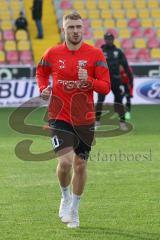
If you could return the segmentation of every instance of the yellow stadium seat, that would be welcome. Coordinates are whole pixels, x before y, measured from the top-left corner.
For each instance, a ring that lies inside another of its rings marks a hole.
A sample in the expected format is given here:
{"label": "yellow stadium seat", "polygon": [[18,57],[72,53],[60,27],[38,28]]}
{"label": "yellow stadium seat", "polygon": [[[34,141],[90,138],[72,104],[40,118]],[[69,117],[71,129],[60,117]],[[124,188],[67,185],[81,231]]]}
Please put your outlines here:
{"label": "yellow stadium seat", "polygon": [[93,31],[93,35],[94,39],[99,39],[104,37],[104,30],[102,29],[96,29]]}
{"label": "yellow stadium seat", "polygon": [[5,20],[1,22],[1,29],[3,30],[7,30],[12,29],[12,22],[8,20]]}
{"label": "yellow stadium seat", "polygon": [[142,19],[141,22],[141,26],[144,28],[152,27],[152,19]]}
{"label": "yellow stadium seat", "polygon": [[118,9],[114,9],[113,12],[113,17],[116,19],[124,19],[125,17],[125,15],[124,10]]}
{"label": "yellow stadium seat", "polygon": [[[160,28],[160,19],[154,19],[153,23],[153,27]],[[159,28],[158,30],[160,30]]]}
{"label": "yellow stadium seat", "polygon": [[17,48],[19,51],[28,50],[30,49],[30,45],[29,41],[21,40],[19,42],[18,40],[17,47]]}
{"label": "yellow stadium seat", "polygon": [[119,36],[121,39],[126,38],[130,38],[131,35],[129,29],[127,28],[123,29],[120,29],[119,34]]}
{"label": "yellow stadium seat", "polygon": [[148,8],[159,8],[159,4],[158,0],[148,0]]}
{"label": "yellow stadium seat", "polygon": [[97,5],[95,0],[87,0],[85,4],[88,9],[97,9]]}
{"label": "yellow stadium seat", "polygon": [[[157,28],[156,34],[159,39],[160,37],[160,26],[158,30]],[[159,24],[160,24],[160,23],[159,22]]]}
{"label": "yellow stadium seat", "polygon": [[142,18],[149,18],[149,10],[147,9],[139,9],[139,17]]}
{"label": "yellow stadium seat", "polygon": [[7,51],[16,50],[16,42],[12,40],[9,40],[5,41],[4,45],[4,49]]}
{"label": "yellow stadium seat", "polygon": [[116,23],[116,27],[119,28],[127,28],[127,21],[124,19],[118,19]]}
{"label": "yellow stadium seat", "polygon": [[131,0],[123,0],[122,3],[124,9],[133,9],[134,7],[133,1]]}
{"label": "yellow stadium seat", "polygon": [[146,48],[146,44],[145,39],[141,38],[137,38],[136,40],[135,38],[134,44],[135,48],[139,48],[138,49],[142,48]]}
{"label": "yellow stadium seat", "polygon": [[121,1],[117,0],[119,1],[115,0],[111,0],[110,3],[110,7],[113,9],[121,9]]}
{"label": "yellow stadium seat", "polygon": [[11,15],[10,11],[6,10],[2,11],[0,13],[0,19],[3,20],[10,20],[11,19]]}
{"label": "yellow stadium seat", "polygon": [[73,4],[74,9],[80,10],[78,9],[84,9],[85,7],[84,3],[82,2],[84,1],[75,1]]}
{"label": "yellow stadium seat", "polygon": [[160,18],[160,9],[151,9],[151,16],[154,18]]}
{"label": "yellow stadium seat", "polygon": [[104,27],[109,28],[115,28],[115,21],[112,19],[105,19],[104,22]]}
{"label": "yellow stadium seat", "polygon": [[6,1],[0,1],[0,10],[2,11],[10,9],[9,8],[8,2]]}
{"label": "yellow stadium seat", "polygon": [[82,18],[84,19],[88,17],[88,11],[85,10],[87,9],[81,9],[78,11]]}
{"label": "yellow stadium seat", "polygon": [[20,11],[22,7],[19,1],[14,1],[16,0],[10,2],[10,7],[13,11],[14,10]]}
{"label": "yellow stadium seat", "polygon": [[0,53],[0,62],[1,64],[5,62],[5,52],[1,50]]}
{"label": "yellow stadium seat", "polygon": [[94,46],[94,41],[91,39],[87,40],[85,40],[86,43],[90,45]]}
{"label": "yellow stadium seat", "polygon": [[104,10],[102,9],[106,10],[104,9],[109,9],[109,5],[107,1],[101,0],[100,0],[97,2],[97,6],[98,8]]}
{"label": "yellow stadium seat", "polygon": [[16,40],[27,40],[28,38],[27,32],[24,30],[18,30],[15,35],[16,35]]}
{"label": "yellow stadium seat", "polygon": [[100,15],[99,10],[88,10],[88,17],[90,18],[92,18],[97,19],[95,18],[99,19]]}
{"label": "yellow stadium seat", "polygon": [[119,48],[121,48],[121,44],[119,40],[115,39],[114,42],[115,45]]}
{"label": "yellow stadium seat", "polygon": [[146,0],[135,0],[135,4],[136,8],[139,8],[137,9],[142,8],[146,8]]}
{"label": "yellow stadium seat", "polygon": [[152,49],[151,50],[151,58],[154,59],[160,59],[160,49],[158,48],[154,48]]}
{"label": "yellow stadium seat", "polygon": [[102,19],[92,19],[91,22],[91,27],[94,28],[101,28],[103,25]]}
{"label": "yellow stadium seat", "polygon": [[126,16],[128,19],[137,18],[137,10],[135,9],[126,9]]}
{"label": "yellow stadium seat", "polygon": [[105,19],[111,19],[112,17],[112,12],[111,11],[106,9],[107,10],[101,10],[100,13],[101,17]]}

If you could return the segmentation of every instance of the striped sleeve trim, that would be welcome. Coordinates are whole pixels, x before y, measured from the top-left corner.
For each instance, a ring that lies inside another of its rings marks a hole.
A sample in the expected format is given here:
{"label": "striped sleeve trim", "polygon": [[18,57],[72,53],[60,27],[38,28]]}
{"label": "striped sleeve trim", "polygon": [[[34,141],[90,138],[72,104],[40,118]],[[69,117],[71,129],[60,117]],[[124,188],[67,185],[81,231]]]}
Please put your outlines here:
{"label": "striped sleeve trim", "polygon": [[52,65],[43,59],[41,59],[38,65],[51,67]]}
{"label": "striped sleeve trim", "polygon": [[100,66],[104,67],[108,69],[108,66],[106,62],[102,61],[97,61],[95,64],[95,66]]}

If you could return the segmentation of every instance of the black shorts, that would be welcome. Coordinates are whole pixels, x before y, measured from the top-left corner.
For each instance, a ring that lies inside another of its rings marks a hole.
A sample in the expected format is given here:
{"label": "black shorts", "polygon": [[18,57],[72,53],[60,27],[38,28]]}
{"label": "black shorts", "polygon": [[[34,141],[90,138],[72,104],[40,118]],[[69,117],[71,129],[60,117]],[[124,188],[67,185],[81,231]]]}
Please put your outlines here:
{"label": "black shorts", "polygon": [[74,151],[77,155],[83,159],[87,160],[89,156],[89,154],[93,140],[94,136],[94,124],[88,125],[77,126],[73,126],[70,124],[62,120],[56,120],[53,119],[49,120],[49,125],[51,129],[52,135],[52,142],[53,148],[56,154],[57,152],[67,147],[72,147]]}

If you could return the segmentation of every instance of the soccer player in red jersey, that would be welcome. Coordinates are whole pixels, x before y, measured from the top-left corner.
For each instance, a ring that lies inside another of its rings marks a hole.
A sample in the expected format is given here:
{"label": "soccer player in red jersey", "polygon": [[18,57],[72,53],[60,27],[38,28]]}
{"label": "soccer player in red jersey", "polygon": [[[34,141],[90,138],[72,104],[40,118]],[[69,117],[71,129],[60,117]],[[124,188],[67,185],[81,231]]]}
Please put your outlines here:
{"label": "soccer player in red jersey", "polygon": [[[68,227],[73,228],[80,227],[78,211],[80,199],[83,192],[86,180],[86,171],[87,161],[93,140],[94,134],[94,126],[95,118],[93,96],[93,92],[95,91],[102,94],[108,94],[110,90],[110,80],[108,67],[102,52],[98,49],[83,42],[83,34],[84,32],[83,21],[80,15],[76,12],[71,12],[71,13],[63,17],[63,25],[62,29],[65,39],[64,43],[51,48],[46,51],[37,67],[36,76],[41,95],[44,100],[50,99],[48,110],[49,124],[52,130],[52,143],[58,159],[57,173],[60,185],[62,196],[59,211],[59,216],[62,222],[67,223]],[[49,85],[49,76],[51,75],[53,79],[53,84],[52,89]],[[72,183],[72,189],[69,188]]]}

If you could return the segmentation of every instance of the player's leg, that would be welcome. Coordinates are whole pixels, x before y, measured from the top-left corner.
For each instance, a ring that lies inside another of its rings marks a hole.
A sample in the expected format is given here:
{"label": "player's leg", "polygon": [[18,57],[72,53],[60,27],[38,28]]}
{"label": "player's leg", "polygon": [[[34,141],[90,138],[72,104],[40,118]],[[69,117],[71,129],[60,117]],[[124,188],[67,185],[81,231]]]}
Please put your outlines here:
{"label": "player's leg", "polygon": [[125,89],[126,102],[126,106],[125,119],[128,120],[131,118],[131,103],[130,90],[128,84],[126,84],[124,85]]}
{"label": "player's leg", "polygon": [[100,120],[102,112],[103,104],[103,103],[105,99],[105,96],[107,95],[98,94],[98,98],[95,110],[96,114],[96,118],[95,127],[96,128],[100,126]]}
{"label": "player's leg", "polygon": [[76,132],[80,140],[78,146],[75,150],[76,155],[75,156],[73,164],[73,169],[72,188],[72,194],[71,213],[71,220],[72,220],[68,225],[68,227],[72,228],[79,227],[79,217],[78,213],[80,200],[83,193],[86,181],[87,175],[87,161],[93,140],[94,137],[93,124],[91,128],[91,126],[86,127],[83,127],[77,131]]}

